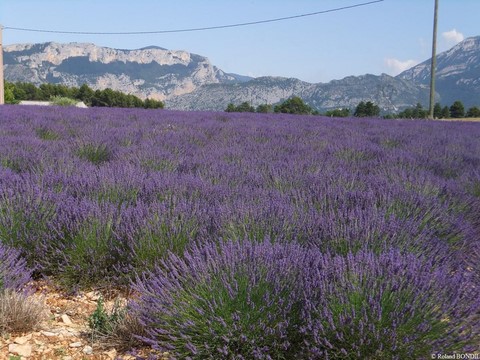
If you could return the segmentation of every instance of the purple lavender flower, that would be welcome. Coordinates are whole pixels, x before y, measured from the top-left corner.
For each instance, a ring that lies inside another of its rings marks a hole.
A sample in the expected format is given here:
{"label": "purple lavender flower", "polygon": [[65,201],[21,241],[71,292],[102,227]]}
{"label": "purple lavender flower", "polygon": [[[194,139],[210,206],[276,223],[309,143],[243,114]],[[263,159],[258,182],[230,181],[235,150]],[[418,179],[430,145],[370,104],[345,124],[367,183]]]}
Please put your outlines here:
{"label": "purple lavender flower", "polygon": [[7,289],[20,290],[24,289],[26,284],[31,280],[32,271],[27,268],[25,260],[20,256],[20,252],[16,249],[10,248],[0,243],[0,291]]}
{"label": "purple lavender flower", "polygon": [[156,349],[173,349],[174,354],[180,358],[211,358],[240,356],[261,359],[281,357],[305,359],[324,358],[347,358],[354,353],[363,358],[381,357],[388,358],[422,357],[441,349],[460,350],[472,342],[471,333],[458,331],[464,319],[473,316],[479,307],[469,280],[460,275],[451,275],[443,268],[433,268],[432,262],[393,250],[378,255],[363,251],[345,256],[326,255],[314,248],[306,248],[293,244],[285,245],[266,242],[258,243],[244,242],[211,243],[195,246],[182,257],[172,254],[154,270],[138,278],[134,286],[140,298],[130,306],[144,325],[148,335],[144,339]]}

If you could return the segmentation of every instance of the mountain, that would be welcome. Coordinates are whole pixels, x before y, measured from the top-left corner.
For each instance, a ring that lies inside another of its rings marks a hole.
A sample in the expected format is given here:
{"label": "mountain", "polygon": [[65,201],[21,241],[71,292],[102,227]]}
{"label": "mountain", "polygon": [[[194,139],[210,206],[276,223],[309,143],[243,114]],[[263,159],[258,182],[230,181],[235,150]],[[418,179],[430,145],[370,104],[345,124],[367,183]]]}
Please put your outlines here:
{"label": "mountain", "polygon": [[328,83],[311,84],[294,78],[270,77],[261,77],[243,83],[227,84],[209,84],[198,87],[194,92],[170,98],[165,105],[170,108],[186,110],[224,110],[229,103],[239,104],[246,101],[255,106],[266,103],[273,104],[283,101],[294,95],[300,97],[311,106],[322,111],[330,109],[343,108],[349,108],[354,109],[360,101],[372,101],[384,111],[388,112],[397,111],[414,105],[418,102],[427,103],[429,96],[429,90],[410,81],[396,78],[383,74],[379,76],[371,75],[347,77],[341,80],[335,80]]}
{"label": "mountain", "polygon": [[[353,108],[361,101],[374,101],[384,112],[396,112],[420,103],[427,106],[429,97],[430,59],[394,77],[385,74],[375,75],[352,76],[326,83],[313,84],[292,78],[276,77],[264,77],[254,78],[225,72],[210,63],[206,57],[184,51],[174,51],[155,46],[134,50],[123,50],[100,47],[93,44],[71,43],[67,44],[45,43],[4,46],[5,78],[10,81],[20,81],[31,82],[37,85],[47,82],[64,84],[70,86],[80,86],[84,83],[95,89],[112,88],[144,98],[149,97],[165,101],[167,108],[187,110],[224,110],[229,103],[239,104],[246,101],[255,106],[262,104],[276,104],[294,95],[302,97],[310,106],[321,111],[339,108]],[[443,105],[449,105],[456,100],[462,100],[466,106],[480,105],[480,37],[467,39],[449,50],[438,55],[437,86],[437,97]]]}
{"label": "mountain", "polygon": [[30,82],[39,85],[46,82],[78,87],[85,83],[95,89],[103,89],[107,87],[136,95],[142,98],[148,97],[163,100],[186,93],[192,92],[198,87],[204,84],[226,83],[248,81],[250,78],[234,74],[227,74],[211,64],[209,60],[205,57],[184,51],[173,51],[158,47],[152,46],[136,50],[123,50],[100,47],[93,44],[79,43],[62,44],[51,42],[51,43],[11,45],[4,47],[5,78],[10,81]]}
{"label": "mountain", "polygon": [[[445,105],[450,105],[457,100],[461,100],[466,107],[476,106],[480,106],[480,36],[466,39],[447,51],[438,54],[437,59],[436,82],[436,91],[438,94],[438,101]],[[430,80],[430,67],[431,59],[428,60],[401,73],[397,78],[412,81],[419,85],[429,86]]]}

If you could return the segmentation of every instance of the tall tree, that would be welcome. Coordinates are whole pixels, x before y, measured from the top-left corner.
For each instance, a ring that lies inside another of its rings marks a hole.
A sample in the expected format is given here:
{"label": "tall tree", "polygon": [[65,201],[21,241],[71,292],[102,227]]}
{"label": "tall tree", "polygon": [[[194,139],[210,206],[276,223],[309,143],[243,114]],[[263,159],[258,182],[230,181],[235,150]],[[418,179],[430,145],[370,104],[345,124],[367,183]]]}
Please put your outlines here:
{"label": "tall tree", "polygon": [[357,106],[355,110],[354,115],[356,117],[372,117],[379,116],[380,114],[380,108],[372,102],[370,101],[366,101],[368,102],[361,101]]}
{"label": "tall tree", "polygon": [[365,117],[366,115],[366,105],[364,101],[361,101],[357,106],[355,110],[354,115],[356,117]]}
{"label": "tall tree", "polygon": [[462,102],[457,100],[457,101],[454,102],[450,108],[450,114],[452,118],[463,118],[465,115],[465,110],[464,106]]}
{"label": "tall tree", "polygon": [[480,116],[480,109],[478,107],[474,106],[470,108],[469,108],[467,112],[466,117],[473,118],[479,118]]}
{"label": "tall tree", "polygon": [[92,104],[92,100],[94,96],[95,92],[86,84],[84,84],[79,88],[78,95],[78,99],[82,101],[87,105],[91,105]]}
{"label": "tall tree", "polygon": [[442,111],[441,118],[445,119],[450,118],[450,110],[448,106],[444,106],[446,107],[443,107]]}
{"label": "tall tree", "polygon": [[442,108],[440,103],[438,101],[434,106],[434,118],[438,119],[442,117]]}

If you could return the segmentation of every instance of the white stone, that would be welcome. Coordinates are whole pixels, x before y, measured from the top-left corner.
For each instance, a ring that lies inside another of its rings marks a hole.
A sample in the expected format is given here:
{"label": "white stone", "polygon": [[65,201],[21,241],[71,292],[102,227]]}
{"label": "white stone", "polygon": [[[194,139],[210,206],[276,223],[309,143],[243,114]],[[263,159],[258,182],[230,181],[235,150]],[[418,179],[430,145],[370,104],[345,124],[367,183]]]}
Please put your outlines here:
{"label": "white stone", "polygon": [[69,325],[73,324],[71,320],[67,314],[63,314],[62,316],[61,314],[61,319],[64,324]]}
{"label": "white stone", "polygon": [[32,334],[30,334],[22,337],[18,337],[14,339],[14,343],[21,345],[23,345],[27,343],[28,341],[32,339]]}
{"label": "white stone", "polygon": [[50,331],[41,331],[41,334],[45,336],[50,337],[58,336],[58,334]]}
{"label": "white stone", "polygon": [[93,353],[93,349],[92,347],[87,345],[87,346],[84,347],[82,351],[83,353],[87,355],[91,355]]}
{"label": "white stone", "polygon": [[22,344],[24,345],[16,344],[10,344],[8,348],[8,351],[11,353],[19,355],[23,357],[30,357],[32,353],[32,346],[28,344]]}
{"label": "white stone", "polygon": [[114,360],[116,358],[117,354],[117,353],[116,349],[112,349],[112,350],[104,352],[108,357],[110,359]]}
{"label": "white stone", "polygon": [[71,343],[70,342],[69,347],[73,348],[77,348],[82,346],[82,343],[80,342],[73,342],[75,343]]}

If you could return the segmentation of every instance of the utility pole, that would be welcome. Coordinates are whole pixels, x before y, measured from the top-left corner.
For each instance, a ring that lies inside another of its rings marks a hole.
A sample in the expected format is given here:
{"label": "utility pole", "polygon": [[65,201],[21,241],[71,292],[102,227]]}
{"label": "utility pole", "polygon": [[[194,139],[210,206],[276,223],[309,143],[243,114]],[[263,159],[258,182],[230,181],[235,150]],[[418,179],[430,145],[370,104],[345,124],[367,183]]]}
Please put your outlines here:
{"label": "utility pole", "polygon": [[3,61],[3,48],[2,33],[3,27],[0,23],[0,105],[3,105],[5,101],[4,98],[4,80]]}
{"label": "utility pole", "polygon": [[436,53],[437,33],[437,29],[438,7],[438,1],[440,0],[435,0],[434,17],[433,35],[432,46],[431,72],[430,91],[429,119],[434,119],[434,113],[435,91],[435,84],[436,62]]}

